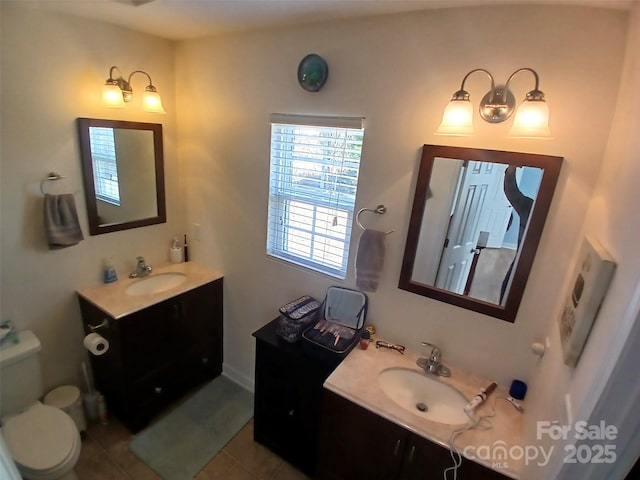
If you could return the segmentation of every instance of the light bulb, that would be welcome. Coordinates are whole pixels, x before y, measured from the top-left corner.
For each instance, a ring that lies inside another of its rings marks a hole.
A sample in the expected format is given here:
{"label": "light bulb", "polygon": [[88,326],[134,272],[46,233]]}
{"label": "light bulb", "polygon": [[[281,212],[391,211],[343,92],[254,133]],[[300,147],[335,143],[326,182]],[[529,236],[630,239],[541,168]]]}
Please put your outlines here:
{"label": "light bulb", "polygon": [[473,108],[469,100],[451,100],[447,105],[443,114],[442,121],[438,129],[435,133],[439,135],[451,135],[458,136],[471,135],[474,133],[473,124]]}
{"label": "light bulb", "polygon": [[525,100],[517,109],[513,124],[508,134],[510,137],[525,138],[550,138],[551,136],[548,124],[549,116],[549,109],[545,101],[537,100]]}
{"label": "light bulb", "polygon": [[118,85],[112,84],[107,84],[103,86],[102,97],[102,102],[104,106],[112,108],[124,108],[125,106],[122,91]]}
{"label": "light bulb", "polygon": [[162,105],[161,97],[158,93],[154,91],[146,90],[143,95],[142,106],[143,111],[150,113],[159,113],[163,114],[166,113]]}

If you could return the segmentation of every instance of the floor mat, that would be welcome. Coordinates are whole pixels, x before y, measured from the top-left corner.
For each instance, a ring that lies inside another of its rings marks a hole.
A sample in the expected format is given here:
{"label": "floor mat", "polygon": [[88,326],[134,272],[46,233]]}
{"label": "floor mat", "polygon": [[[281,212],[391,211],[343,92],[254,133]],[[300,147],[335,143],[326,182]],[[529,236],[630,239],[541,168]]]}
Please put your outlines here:
{"label": "floor mat", "polygon": [[253,417],[253,394],[223,376],[219,376],[204,387],[166,416],[137,435],[130,444],[131,451],[166,480],[185,480],[193,478],[241,429]]}

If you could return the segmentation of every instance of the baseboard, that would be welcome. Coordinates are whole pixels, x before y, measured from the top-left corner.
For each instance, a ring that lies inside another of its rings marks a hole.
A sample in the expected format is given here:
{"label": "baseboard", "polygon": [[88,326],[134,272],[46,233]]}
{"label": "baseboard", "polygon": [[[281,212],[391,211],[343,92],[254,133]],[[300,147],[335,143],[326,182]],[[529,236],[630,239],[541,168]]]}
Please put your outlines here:
{"label": "baseboard", "polygon": [[249,377],[245,375],[238,370],[226,363],[223,363],[223,370],[222,374],[238,384],[251,392],[255,392],[255,385],[254,378]]}

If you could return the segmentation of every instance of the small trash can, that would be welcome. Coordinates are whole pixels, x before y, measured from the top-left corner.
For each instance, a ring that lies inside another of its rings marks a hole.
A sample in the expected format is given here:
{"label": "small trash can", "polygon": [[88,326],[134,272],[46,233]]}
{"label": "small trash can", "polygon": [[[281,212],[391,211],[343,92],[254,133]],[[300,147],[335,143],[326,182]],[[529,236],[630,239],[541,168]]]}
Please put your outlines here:
{"label": "small trash can", "polygon": [[74,420],[79,432],[86,432],[86,421],[82,405],[82,400],[80,391],[78,387],[70,385],[65,385],[54,389],[45,395],[44,400],[44,404],[59,408],[68,414]]}

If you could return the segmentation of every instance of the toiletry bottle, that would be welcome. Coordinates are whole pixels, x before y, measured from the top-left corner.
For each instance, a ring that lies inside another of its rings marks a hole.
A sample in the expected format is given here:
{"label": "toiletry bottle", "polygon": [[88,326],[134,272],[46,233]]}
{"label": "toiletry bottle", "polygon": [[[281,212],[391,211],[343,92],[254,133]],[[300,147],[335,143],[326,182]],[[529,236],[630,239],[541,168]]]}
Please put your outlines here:
{"label": "toiletry bottle", "polygon": [[104,259],[103,281],[105,284],[112,283],[118,280],[117,274],[111,257]]}
{"label": "toiletry bottle", "polygon": [[177,264],[182,262],[182,248],[180,247],[178,237],[174,237],[172,244],[172,246],[169,253],[170,255],[170,259],[171,263]]}
{"label": "toiletry bottle", "polygon": [[188,262],[189,260],[189,255],[187,241],[187,236],[188,235],[184,234],[184,262]]}

